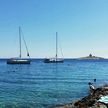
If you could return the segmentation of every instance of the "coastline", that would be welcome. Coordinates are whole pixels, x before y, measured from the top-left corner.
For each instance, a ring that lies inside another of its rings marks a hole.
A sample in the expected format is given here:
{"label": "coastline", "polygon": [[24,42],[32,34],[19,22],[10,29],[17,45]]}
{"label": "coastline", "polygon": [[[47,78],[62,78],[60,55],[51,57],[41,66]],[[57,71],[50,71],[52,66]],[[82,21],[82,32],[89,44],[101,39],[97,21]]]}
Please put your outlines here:
{"label": "coastline", "polygon": [[108,85],[104,85],[102,86],[97,88],[93,91],[89,91],[91,92],[86,96],[85,97],[75,101],[76,102],[73,102],[61,105],[57,105],[52,108],[108,108],[108,100],[107,101],[105,100],[106,101],[101,100],[106,97],[104,96],[107,96],[107,100],[108,98]]}

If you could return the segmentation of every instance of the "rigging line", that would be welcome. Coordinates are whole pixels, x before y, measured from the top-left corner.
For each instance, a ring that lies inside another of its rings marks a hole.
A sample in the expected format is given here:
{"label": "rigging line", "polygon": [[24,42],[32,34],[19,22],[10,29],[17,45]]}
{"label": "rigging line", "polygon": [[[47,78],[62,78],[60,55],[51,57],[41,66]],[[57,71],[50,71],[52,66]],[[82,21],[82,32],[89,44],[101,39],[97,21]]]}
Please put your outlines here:
{"label": "rigging line", "polygon": [[21,27],[19,25],[19,39],[20,51],[19,57],[21,58],[21,43],[22,45],[21,40]]}
{"label": "rigging line", "polygon": [[25,40],[24,37],[23,31],[21,29],[22,34],[22,38],[24,42],[27,53],[27,55],[30,59],[30,57],[27,45]]}
{"label": "rigging line", "polygon": [[[62,51],[61,42],[59,41],[59,47],[60,47],[61,55],[62,55],[62,57],[64,58],[64,55],[63,55],[63,50]],[[60,40],[60,39],[59,39]]]}

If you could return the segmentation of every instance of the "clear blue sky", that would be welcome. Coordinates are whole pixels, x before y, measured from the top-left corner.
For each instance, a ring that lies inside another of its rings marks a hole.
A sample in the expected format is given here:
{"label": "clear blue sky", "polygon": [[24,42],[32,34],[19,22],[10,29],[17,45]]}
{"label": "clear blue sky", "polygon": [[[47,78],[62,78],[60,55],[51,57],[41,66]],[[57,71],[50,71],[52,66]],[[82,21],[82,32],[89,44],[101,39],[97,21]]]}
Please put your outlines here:
{"label": "clear blue sky", "polygon": [[[108,0],[0,0],[0,57],[14,57],[19,55],[18,31],[18,29],[19,24],[22,28],[28,47],[31,57],[51,57],[55,56],[55,33],[57,30],[59,38],[59,43],[62,48],[64,57],[72,57],[72,58],[84,56],[88,55],[90,53],[94,54],[96,56],[100,56],[108,58]],[[23,46],[23,55],[25,58],[25,50]],[[60,52],[58,56],[61,56]]]}

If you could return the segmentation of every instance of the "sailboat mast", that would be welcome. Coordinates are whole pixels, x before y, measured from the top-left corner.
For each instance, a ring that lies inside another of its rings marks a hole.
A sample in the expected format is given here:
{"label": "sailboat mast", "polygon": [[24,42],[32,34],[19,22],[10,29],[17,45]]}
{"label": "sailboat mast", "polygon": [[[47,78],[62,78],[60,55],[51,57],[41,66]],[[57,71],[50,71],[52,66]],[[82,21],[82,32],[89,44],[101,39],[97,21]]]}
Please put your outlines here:
{"label": "sailboat mast", "polygon": [[57,62],[58,52],[58,33],[56,31],[56,60]]}
{"label": "sailboat mast", "polygon": [[20,53],[19,57],[21,58],[21,27],[19,27],[19,43],[20,47],[19,45],[20,49]]}

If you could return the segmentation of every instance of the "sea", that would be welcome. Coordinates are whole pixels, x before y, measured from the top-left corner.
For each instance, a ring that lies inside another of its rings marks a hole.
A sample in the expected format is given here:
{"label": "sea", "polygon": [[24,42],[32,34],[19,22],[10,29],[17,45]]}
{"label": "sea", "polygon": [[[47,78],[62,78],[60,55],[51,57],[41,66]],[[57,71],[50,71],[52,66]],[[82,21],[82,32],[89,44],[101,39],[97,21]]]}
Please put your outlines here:
{"label": "sea", "polygon": [[[65,58],[64,63],[45,63],[44,64],[43,59],[32,59],[32,61],[30,65],[10,65],[6,63],[6,59],[1,59],[0,62],[0,108],[52,108],[57,105],[68,103],[75,101],[89,94],[89,88],[88,83],[91,82],[97,87],[102,85],[104,84],[108,84],[108,60],[84,60],[66,59]],[[94,82],[94,79],[96,79],[96,82]]]}

